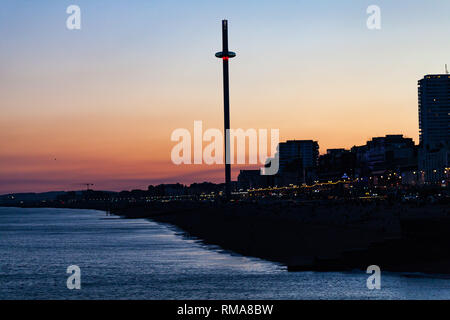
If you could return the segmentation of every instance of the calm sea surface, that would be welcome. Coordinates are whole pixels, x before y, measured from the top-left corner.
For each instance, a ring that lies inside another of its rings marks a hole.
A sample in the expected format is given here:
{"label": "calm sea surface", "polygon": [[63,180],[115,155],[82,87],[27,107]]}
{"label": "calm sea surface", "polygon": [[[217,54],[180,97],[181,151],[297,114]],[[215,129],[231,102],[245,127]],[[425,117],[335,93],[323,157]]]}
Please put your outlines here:
{"label": "calm sea surface", "polygon": [[[177,229],[143,219],[130,220],[107,216],[104,212],[89,210],[0,208],[0,299],[450,299],[450,280],[438,276],[434,277],[419,276],[412,278],[394,273],[382,273],[382,290],[371,291],[366,288],[367,275],[363,272],[331,273],[306,272],[288,273],[284,267],[274,263],[224,252],[218,248],[204,245],[193,239],[188,239]],[[66,282],[68,275],[65,271],[69,265],[78,265],[81,269],[81,290],[67,290]]]}

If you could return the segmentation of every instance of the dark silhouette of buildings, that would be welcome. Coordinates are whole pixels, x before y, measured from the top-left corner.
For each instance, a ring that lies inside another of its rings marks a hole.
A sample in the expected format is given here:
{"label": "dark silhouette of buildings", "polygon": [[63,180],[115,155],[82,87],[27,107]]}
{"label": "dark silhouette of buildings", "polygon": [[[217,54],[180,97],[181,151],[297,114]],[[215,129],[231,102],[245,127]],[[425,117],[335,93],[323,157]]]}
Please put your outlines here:
{"label": "dark silhouette of buildings", "polygon": [[151,196],[173,196],[184,195],[186,192],[186,186],[185,186],[181,184],[177,183],[175,184],[161,184],[156,186],[150,185],[148,188],[148,194]]}
{"label": "dark silhouette of buildings", "polygon": [[417,184],[419,175],[417,169],[418,147],[411,138],[406,138],[401,135],[388,135],[384,137],[375,137],[362,146],[354,146],[351,150],[343,149],[328,149],[326,154],[319,156],[319,144],[312,140],[295,140],[279,143],[278,150],[280,168],[277,174],[273,176],[261,176],[258,170],[241,170],[238,180],[240,189],[270,186],[283,186],[309,184],[316,182],[338,181],[344,179],[366,178],[366,182],[374,176],[373,182],[381,181],[382,177],[391,174],[398,177],[406,176],[405,183]]}
{"label": "dark silhouette of buildings", "polygon": [[275,185],[282,185],[310,183],[317,179],[317,171],[319,155],[319,146],[318,142],[311,140],[287,140],[289,141],[279,143],[277,151],[278,151],[279,161],[279,170],[275,177]]}
{"label": "dark silhouette of buildings", "polygon": [[367,144],[361,148],[354,149],[354,152],[358,152],[357,163],[358,169],[364,169],[358,174],[365,176],[361,172],[372,175],[381,175],[389,171],[402,172],[412,170],[417,170],[417,148],[411,138],[404,138],[403,135],[387,135],[384,137],[376,137],[369,141],[367,141]]}
{"label": "dark silhouette of buildings", "polygon": [[315,168],[318,164],[319,150],[319,146],[318,142],[311,140],[288,140],[288,141],[280,143],[279,142],[278,151],[280,158],[280,162],[279,171],[282,172],[287,169],[292,162],[298,160],[300,165],[304,168]]}
{"label": "dark silhouette of buildings", "polygon": [[418,82],[419,86],[418,90],[419,98],[419,116],[420,142],[425,148],[431,149],[438,147],[442,144],[448,145],[450,140],[450,129],[449,125],[450,121],[450,74],[444,74],[442,75],[427,75]]}
{"label": "dark silhouette of buildings", "polygon": [[238,188],[241,190],[246,190],[260,187],[265,186],[264,180],[264,176],[260,174],[260,170],[240,170],[240,174],[238,176]]}
{"label": "dark silhouette of buildings", "polygon": [[419,169],[424,178],[427,183],[439,183],[449,178],[450,156],[450,74],[438,74],[436,75],[427,75],[422,79],[418,83],[419,118],[420,138]]}
{"label": "dark silhouette of buildings", "polygon": [[349,177],[353,177],[356,166],[356,154],[350,150],[342,149],[328,149],[326,154],[320,156],[319,159],[318,175],[319,181],[335,181],[340,179]]}

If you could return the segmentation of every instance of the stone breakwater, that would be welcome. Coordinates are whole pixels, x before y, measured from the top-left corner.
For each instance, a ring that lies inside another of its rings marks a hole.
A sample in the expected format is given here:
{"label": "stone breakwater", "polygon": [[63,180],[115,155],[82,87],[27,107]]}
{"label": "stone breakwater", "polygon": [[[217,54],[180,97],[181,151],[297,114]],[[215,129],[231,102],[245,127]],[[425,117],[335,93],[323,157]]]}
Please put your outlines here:
{"label": "stone breakwater", "polygon": [[450,273],[450,208],[446,205],[424,205],[371,203],[367,204],[357,203],[324,203],[263,202],[221,204],[194,202],[169,203],[111,209],[112,213],[129,218],[146,218],[176,226],[192,237],[196,237],[205,243],[217,245],[224,249],[248,256],[252,256],[281,263],[293,271],[302,270],[331,271],[364,269],[373,264],[379,265],[383,270],[413,272]]}

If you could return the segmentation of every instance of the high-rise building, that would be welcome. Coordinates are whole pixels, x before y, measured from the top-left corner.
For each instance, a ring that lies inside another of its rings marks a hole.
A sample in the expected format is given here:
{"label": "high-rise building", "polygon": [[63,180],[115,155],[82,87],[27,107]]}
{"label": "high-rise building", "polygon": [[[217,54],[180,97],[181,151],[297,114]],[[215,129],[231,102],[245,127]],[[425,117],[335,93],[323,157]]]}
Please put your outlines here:
{"label": "high-rise building", "polygon": [[442,144],[448,145],[450,141],[450,74],[444,74],[442,75],[427,75],[418,82],[419,86],[418,90],[419,100],[419,116],[420,142],[424,147],[426,149],[440,148]]}
{"label": "high-rise building", "polygon": [[279,171],[282,172],[293,162],[298,161],[302,168],[313,168],[317,167],[318,163],[319,151],[319,147],[318,142],[311,140],[290,140],[285,142],[280,143],[278,148],[280,165],[279,167]]}
{"label": "high-rise building", "polygon": [[418,82],[419,114],[420,142],[419,165],[419,169],[424,176],[426,182],[435,183],[443,180],[448,179],[447,170],[449,166],[450,156],[450,74],[438,74],[436,75],[427,75]]}

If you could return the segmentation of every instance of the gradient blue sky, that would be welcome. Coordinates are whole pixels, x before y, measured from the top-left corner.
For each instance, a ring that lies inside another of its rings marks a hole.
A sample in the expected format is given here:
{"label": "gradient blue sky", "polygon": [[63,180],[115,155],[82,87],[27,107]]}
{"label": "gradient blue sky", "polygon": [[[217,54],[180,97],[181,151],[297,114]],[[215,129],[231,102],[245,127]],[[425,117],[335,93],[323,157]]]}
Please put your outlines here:
{"label": "gradient blue sky", "polygon": [[[443,73],[445,63],[450,63],[450,45],[448,41],[450,1],[136,1],[90,0],[68,1],[36,1],[2,0],[0,13],[0,193],[23,191],[70,190],[87,181],[102,189],[144,188],[150,183],[169,182],[220,181],[223,175],[219,166],[175,166],[170,162],[171,132],[178,127],[192,129],[194,120],[203,120],[204,126],[222,128],[221,65],[213,54],[221,48],[220,19],[227,18],[230,24],[230,48],[239,54],[231,63],[231,119],[233,128],[280,128],[281,139],[318,139],[322,153],[328,148],[357,146],[374,136],[399,133],[418,140],[417,107],[417,80],[429,73]],[[70,31],[65,28],[66,9],[72,3],[81,7],[82,30]],[[374,32],[366,28],[366,7],[372,4],[381,6],[382,29]]]}

